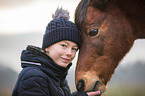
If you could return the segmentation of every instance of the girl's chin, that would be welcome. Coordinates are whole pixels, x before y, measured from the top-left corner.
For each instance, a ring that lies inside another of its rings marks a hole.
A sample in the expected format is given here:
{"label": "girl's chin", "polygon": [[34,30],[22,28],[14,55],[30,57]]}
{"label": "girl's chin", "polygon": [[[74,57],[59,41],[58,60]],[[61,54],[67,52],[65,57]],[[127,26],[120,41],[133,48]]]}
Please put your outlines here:
{"label": "girl's chin", "polygon": [[68,64],[66,63],[59,63],[58,65],[63,67],[67,67],[69,63]]}

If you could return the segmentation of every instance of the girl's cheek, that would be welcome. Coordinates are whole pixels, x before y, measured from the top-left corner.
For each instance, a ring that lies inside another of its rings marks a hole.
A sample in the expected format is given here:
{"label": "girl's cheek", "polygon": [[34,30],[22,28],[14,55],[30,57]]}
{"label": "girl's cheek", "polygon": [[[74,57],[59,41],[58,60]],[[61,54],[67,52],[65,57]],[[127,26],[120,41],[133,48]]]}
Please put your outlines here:
{"label": "girl's cheek", "polygon": [[77,52],[73,53],[72,58],[74,59],[76,54],[76,53]]}

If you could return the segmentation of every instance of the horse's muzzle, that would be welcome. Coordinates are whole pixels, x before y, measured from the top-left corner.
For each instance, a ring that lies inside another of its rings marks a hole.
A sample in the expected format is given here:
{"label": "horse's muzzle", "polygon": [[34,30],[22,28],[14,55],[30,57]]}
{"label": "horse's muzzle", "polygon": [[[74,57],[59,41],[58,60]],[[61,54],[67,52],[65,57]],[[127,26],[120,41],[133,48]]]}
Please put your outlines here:
{"label": "horse's muzzle", "polygon": [[[86,84],[84,79],[80,79],[77,84],[76,87],[78,91],[84,91],[85,89],[85,84]],[[97,91],[100,83],[100,81],[96,81],[93,87],[91,88],[93,89],[88,90],[88,92],[95,91]],[[102,96],[100,95],[99,95],[97,96]]]}
{"label": "horse's muzzle", "polygon": [[[85,84],[86,84],[84,79],[80,79],[77,84],[76,87],[78,91],[84,91],[85,89]],[[89,90],[87,91],[97,91],[100,83],[99,79],[98,81],[96,81],[93,87]]]}

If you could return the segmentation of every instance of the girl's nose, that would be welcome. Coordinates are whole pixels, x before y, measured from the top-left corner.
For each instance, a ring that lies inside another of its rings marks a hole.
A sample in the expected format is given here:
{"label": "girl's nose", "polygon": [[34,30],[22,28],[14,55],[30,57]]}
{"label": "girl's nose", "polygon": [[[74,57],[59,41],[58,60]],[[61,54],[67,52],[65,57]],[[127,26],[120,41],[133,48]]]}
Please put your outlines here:
{"label": "girl's nose", "polygon": [[70,50],[69,48],[66,52],[67,57],[68,56],[71,56],[72,54],[71,48]]}

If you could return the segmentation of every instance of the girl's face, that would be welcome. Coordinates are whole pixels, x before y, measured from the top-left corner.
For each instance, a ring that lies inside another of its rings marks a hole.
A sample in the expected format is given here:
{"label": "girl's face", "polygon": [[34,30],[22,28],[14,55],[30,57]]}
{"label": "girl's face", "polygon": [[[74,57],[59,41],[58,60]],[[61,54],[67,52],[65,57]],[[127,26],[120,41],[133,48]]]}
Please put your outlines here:
{"label": "girl's face", "polygon": [[47,55],[52,58],[55,63],[63,67],[67,67],[68,64],[74,59],[76,52],[78,49],[78,48],[77,44],[71,41],[64,40],[59,42],[58,42],[52,45],[45,49]]}

